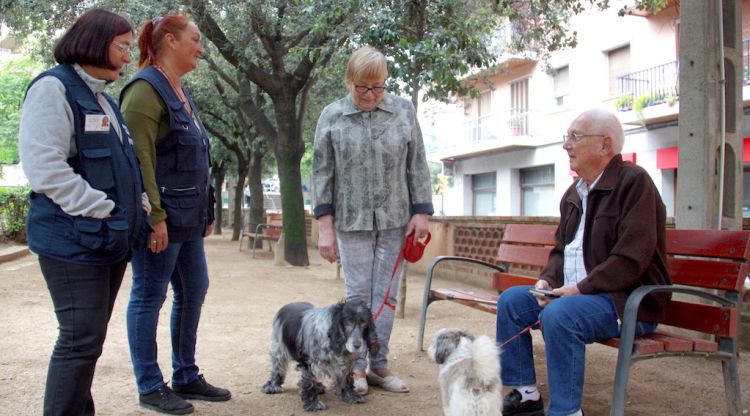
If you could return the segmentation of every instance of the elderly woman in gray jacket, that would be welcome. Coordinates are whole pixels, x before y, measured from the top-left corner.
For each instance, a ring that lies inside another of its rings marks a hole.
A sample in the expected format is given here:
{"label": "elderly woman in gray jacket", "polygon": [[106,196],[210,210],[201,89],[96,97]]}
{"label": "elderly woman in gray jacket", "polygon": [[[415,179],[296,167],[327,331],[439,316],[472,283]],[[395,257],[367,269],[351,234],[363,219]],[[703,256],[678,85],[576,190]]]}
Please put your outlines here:
{"label": "elderly woman in gray jacket", "polygon": [[[428,234],[428,217],[433,211],[429,173],[420,129],[414,107],[409,100],[384,92],[388,66],[385,55],[368,45],[354,52],[349,59],[344,82],[351,94],[327,106],[319,117],[314,141],[313,180],[315,203],[314,214],[319,223],[318,249],[322,257],[332,263],[339,255],[344,270],[347,299],[364,300],[375,314],[382,304],[394,305],[399,281],[390,277],[406,235],[414,233],[417,240]],[[375,322],[380,349],[377,354],[369,356],[370,372],[366,373],[367,351],[359,357],[353,374],[355,391],[365,395],[369,383],[394,392],[408,392],[409,386],[389,370],[387,360],[388,344],[393,324],[394,310],[384,307]]]}

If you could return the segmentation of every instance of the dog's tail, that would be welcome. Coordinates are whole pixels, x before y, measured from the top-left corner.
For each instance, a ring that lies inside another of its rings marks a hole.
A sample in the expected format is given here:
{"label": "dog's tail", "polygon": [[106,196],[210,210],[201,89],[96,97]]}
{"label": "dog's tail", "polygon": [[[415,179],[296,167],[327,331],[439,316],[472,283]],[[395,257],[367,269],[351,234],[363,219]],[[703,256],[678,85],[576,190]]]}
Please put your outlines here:
{"label": "dog's tail", "polygon": [[499,357],[499,351],[494,341],[485,335],[481,335],[475,339],[471,345],[473,361],[474,372],[482,384],[489,385],[496,383],[499,377],[500,368]]}

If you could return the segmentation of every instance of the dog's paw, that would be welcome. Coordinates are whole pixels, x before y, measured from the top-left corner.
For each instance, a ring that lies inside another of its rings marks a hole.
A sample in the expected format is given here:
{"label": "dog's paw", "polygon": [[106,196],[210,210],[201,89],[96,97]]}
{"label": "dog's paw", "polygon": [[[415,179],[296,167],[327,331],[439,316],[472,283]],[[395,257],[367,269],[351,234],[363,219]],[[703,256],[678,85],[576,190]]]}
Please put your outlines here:
{"label": "dog's paw", "polygon": [[353,391],[345,391],[341,396],[342,401],[351,404],[365,403],[367,401],[366,400],[363,395],[360,394]]}
{"label": "dog's paw", "polygon": [[266,394],[279,394],[284,392],[283,386],[269,382],[266,383],[266,384],[262,386],[261,391]]}
{"label": "dog's paw", "polygon": [[315,401],[303,403],[303,407],[305,411],[313,412],[314,411],[322,411],[327,409],[327,406],[322,402],[318,400],[315,400]]}
{"label": "dog's paw", "polygon": [[316,382],[315,387],[317,394],[320,395],[325,394],[326,390],[326,389],[325,385],[319,382]]}

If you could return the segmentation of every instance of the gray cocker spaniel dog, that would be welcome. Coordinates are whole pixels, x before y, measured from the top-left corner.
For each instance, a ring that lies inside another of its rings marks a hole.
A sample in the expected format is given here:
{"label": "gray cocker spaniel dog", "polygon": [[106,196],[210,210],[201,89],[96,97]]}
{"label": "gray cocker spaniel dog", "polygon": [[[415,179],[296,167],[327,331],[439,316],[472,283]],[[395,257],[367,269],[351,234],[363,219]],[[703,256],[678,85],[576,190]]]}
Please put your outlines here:
{"label": "gray cocker spaniel dog", "polygon": [[302,377],[298,384],[304,411],[319,411],[328,408],[317,397],[326,391],[319,378],[328,377],[334,381],[335,392],[345,403],[364,403],[364,397],[354,391],[352,373],[356,358],[367,348],[371,353],[375,353],[378,347],[374,324],[370,310],[363,301],[343,301],[334,305],[318,308],[307,302],[298,302],[285,305],[277,313],[273,323],[270,352],[271,362],[271,371],[269,380],[262,388],[262,392],[270,395],[284,392],[282,385],[285,379],[289,360],[295,360]]}

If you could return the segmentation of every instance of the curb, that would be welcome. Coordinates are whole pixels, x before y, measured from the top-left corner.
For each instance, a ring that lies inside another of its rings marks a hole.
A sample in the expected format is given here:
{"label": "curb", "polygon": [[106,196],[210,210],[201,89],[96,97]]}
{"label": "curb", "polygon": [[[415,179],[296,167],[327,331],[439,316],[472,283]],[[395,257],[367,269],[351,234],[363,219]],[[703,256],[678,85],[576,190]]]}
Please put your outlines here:
{"label": "curb", "polygon": [[18,246],[16,247],[11,247],[0,251],[0,263],[11,261],[27,255],[29,254],[29,249],[25,246]]}

